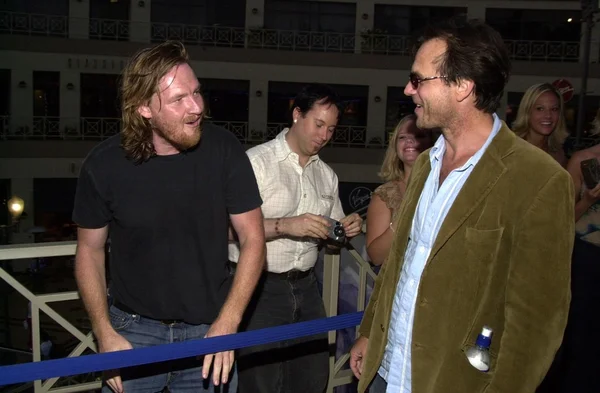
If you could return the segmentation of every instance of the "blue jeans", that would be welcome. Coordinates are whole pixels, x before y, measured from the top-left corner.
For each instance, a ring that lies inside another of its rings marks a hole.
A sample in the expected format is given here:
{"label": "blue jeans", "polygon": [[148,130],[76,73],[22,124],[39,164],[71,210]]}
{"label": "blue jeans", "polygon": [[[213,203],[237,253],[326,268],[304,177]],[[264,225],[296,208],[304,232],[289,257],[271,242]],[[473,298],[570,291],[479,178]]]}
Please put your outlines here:
{"label": "blue jeans", "polygon": [[[203,359],[194,357],[166,362],[130,367],[120,370],[124,391],[128,393],[135,393],[139,392],[152,393],[167,391],[172,393],[189,392],[237,393],[237,373],[234,366],[226,385],[215,387],[212,383],[212,372],[205,381],[202,377],[202,365]],[[109,313],[111,323],[114,329],[132,344],[134,349],[203,338],[209,329],[210,325],[192,325],[184,323],[177,323],[170,325],[163,324],[162,322],[127,313],[114,306],[110,306]],[[111,389],[105,384],[102,389],[102,393],[112,393]]]}
{"label": "blue jeans", "polygon": [[387,382],[378,374],[380,373],[376,373],[376,375],[370,385],[368,389],[368,393],[386,393],[387,387]]}
{"label": "blue jeans", "polygon": [[[329,374],[329,353],[327,333],[312,336],[292,339],[240,349],[238,358],[240,393],[322,393],[326,390]],[[319,293],[314,273],[310,272],[307,276],[300,278],[289,278],[284,274],[263,273],[248,307],[242,328],[248,331],[323,318],[326,316],[323,301]]]}

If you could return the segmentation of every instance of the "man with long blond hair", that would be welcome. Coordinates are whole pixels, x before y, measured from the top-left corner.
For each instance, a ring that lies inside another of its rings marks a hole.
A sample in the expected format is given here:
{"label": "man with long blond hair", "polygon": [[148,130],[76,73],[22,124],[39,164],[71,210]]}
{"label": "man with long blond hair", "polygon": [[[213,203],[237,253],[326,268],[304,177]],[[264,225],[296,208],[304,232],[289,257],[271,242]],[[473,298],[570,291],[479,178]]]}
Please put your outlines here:
{"label": "man with long blond hair", "polygon": [[[190,65],[187,52],[181,43],[170,41],[139,51],[130,61],[122,74],[122,132],[96,146],[84,161],[78,182],[73,219],[79,225],[75,274],[81,296],[90,317],[100,352],[110,352],[235,333],[262,270],[265,253],[264,229],[260,207],[262,203],[251,165],[241,145],[232,134],[213,125],[203,123],[204,105],[199,82]],[[128,392],[188,391],[213,393],[217,385],[223,384],[222,392],[236,392],[237,382],[232,350],[195,359],[116,370],[107,375],[103,391]],[[235,276],[227,269],[227,255],[229,222],[236,231],[240,244],[240,258]],[[110,276],[112,305],[107,302],[104,246],[109,235],[111,240]]]}

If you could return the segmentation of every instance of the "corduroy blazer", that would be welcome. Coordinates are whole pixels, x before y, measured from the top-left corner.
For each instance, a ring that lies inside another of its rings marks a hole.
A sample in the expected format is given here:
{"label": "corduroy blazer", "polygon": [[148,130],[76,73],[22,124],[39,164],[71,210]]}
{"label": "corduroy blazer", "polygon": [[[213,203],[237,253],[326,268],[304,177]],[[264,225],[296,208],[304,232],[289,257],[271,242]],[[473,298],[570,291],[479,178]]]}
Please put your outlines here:
{"label": "corduroy blazer", "polygon": [[[444,221],[425,266],[419,286],[415,309],[412,343],[412,393],[534,393],[549,368],[560,345],[567,320],[570,298],[570,268],[574,234],[574,187],[569,174],[546,153],[519,138],[504,124],[468,178]],[[359,330],[369,341],[358,392],[365,392],[380,366],[386,345],[393,302],[418,200],[431,169],[428,151],[420,155],[413,169],[408,187],[396,218],[396,231],[389,255],[380,272]],[[473,344],[485,324],[494,330],[491,347],[491,369],[486,373],[476,370],[467,360],[464,351]]]}

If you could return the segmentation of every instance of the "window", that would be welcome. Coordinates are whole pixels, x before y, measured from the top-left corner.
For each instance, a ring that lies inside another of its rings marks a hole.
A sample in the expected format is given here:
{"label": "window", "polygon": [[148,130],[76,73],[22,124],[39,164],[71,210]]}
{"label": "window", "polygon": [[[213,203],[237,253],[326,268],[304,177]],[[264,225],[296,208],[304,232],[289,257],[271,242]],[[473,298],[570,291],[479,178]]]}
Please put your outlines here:
{"label": "window", "polygon": [[292,0],[265,0],[265,28],[269,29],[302,31],[321,32],[330,32],[354,34],[355,30],[356,16],[356,7],[355,3],[345,3],[314,1]]}
{"label": "window", "polygon": [[33,115],[37,117],[56,117],[60,116],[60,72],[37,71],[33,71],[33,93],[34,97],[33,104]]}
{"label": "window", "polygon": [[115,2],[104,0],[90,0],[89,39],[129,41],[129,13],[131,5],[131,0],[122,0]]}
{"label": "window", "polygon": [[462,7],[433,7],[407,6],[380,4],[375,4],[374,31],[375,34],[404,35],[412,35],[417,33],[422,28],[431,23],[467,13],[467,9]]}
{"label": "window", "polygon": [[546,10],[538,9],[534,10],[522,9],[502,9],[488,8],[486,11],[486,22],[499,31],[503,38],[507,40],[528,40],[551,41],[564,41],[579,42],[581,30],[581,11],[575,10]]}
{"label": "window", "polygon": [[9,115],[10,111],[10,105],[11,83],[11,70],[7,69],[0,69],[0,116],[5,116]]}
{"label": "window", "polygon": [[403,117],[413,113],[416,106],[413,102],[411,97],[404,95],[404,87],[393,87],[389,86],[387,90],[386,119],[386,143],[387,143],[391,134],[398,123]]}
{"label": "window", "polygon": [[199,79],[205,104],[205,111],[210,117],[210,121],[225,122],[248,122],[249,93],[249,81],[243,80],[211,79]]}
{"label": "window", "polygon": [[82,73],[80,77],[81,94],[80,113],[81,117],[88,118],[121,118],[120,98],[118,76],[115,74],[88,74]]}
{"label": "window", "polygon": [[152,0],[151,18],[152,22],[195,25],[209,26],[218,25],[226,27],[245,27],[245,22],[246,2],[238,0]]}
{"label": "window", "polygon": [[34,221],[35,225],[43,227],[45,230],[43,237],[47,241],[60,241],[75,239],[77,228],[73,222],[71,217],[74,205],[75,193],[78,178],[35,178],[33,181],[34,200],[33,201]]}

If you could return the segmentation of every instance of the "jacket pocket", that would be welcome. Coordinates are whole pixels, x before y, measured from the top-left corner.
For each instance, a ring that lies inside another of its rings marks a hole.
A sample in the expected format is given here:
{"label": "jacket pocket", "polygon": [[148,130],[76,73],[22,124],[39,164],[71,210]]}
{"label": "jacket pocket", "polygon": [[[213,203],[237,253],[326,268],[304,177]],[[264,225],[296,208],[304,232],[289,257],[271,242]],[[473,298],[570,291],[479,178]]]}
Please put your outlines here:
{"label": "jacket pocket", "polygon": [[[494,336],[498,333],[497,319],[490,320],[484,319],[482,312],[489,306],[485,300],[490,296],[486,292],[492,288],[491,280],[501,244],[504,228],[490,229],[484,229],[467,228],[466,235],[466,262],[475,272],[471,277],[472,293],[472,307],[469,319],[471,320],[462,343],[461,349],[463,353],[464,360],[473,371],[488,376],[494,372],[496,354],[490,350],[490,357],[491,363],[489,372],[482,372],[478,370],[470,364],[466,356],[466,350],[475,345],[476,340],[484,325],[490,325],[494,331],[492,338],[492,344],[496,340],[500,340],[500,336]],[[484,313],[491,318],[493,316]]]}

